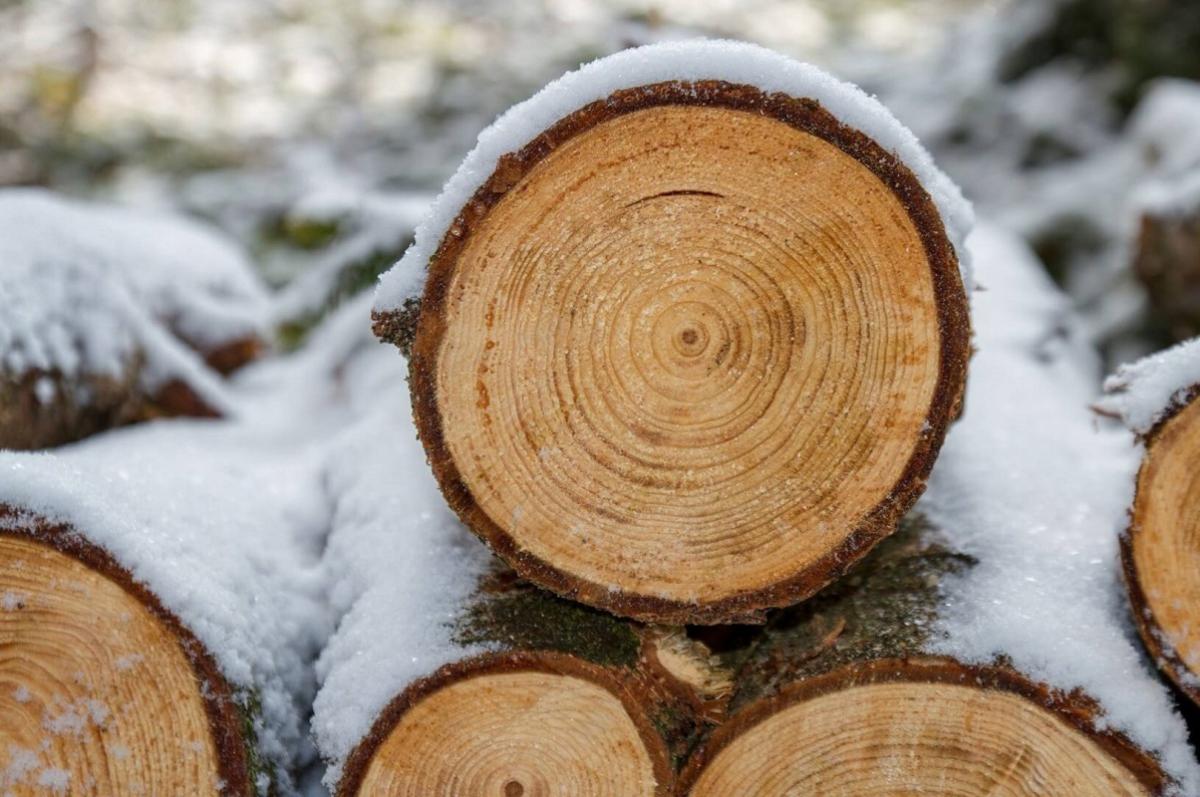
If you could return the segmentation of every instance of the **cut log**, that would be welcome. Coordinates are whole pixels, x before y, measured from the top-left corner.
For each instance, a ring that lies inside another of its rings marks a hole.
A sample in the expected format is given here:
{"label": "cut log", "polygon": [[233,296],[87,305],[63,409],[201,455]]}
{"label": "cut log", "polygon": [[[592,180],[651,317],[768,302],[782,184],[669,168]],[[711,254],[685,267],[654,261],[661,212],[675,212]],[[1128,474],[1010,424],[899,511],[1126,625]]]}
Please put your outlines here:
{"label": "cut log", "polygon": [[1200,706],[1200,548],[1195,531],[1200,523],[1200,482],[1195,465],[1200,448],[1200,338],[1195,338],[1131,364],[1124,365],[1104,383],[1108,395],[1095,407],[1102,414],[1122,420],[1142,445],[1143,452],[1127,528],[1120,541],[1123,576],[1133,616],[1143,642],[1158,666],[1187,697]]}
{"label": "cut log", "polygon": [[771,795],[984,794],[1152,795],[1165,793],[1170,783],[1156,760],[1121,734],[1104,729],[1100,707],[1083,693],[1057,693],[1003,664],[978,666],[927,653],[941,601],[938,594],[942,580],[972,567],[972,559],[947,549],[916,515],[895,536],[879,545],[856,571],[803,606],[781,613],[769,624],[737,676],[732,715],[691,757],[681,777],[681,793],[699,797],[739,794]]}
{"label": "cut log", "polygon": [[104,435],[53,455],[0,451],[0,668],[0,794],[140,795],[294,796],[292,776],[314,756],[301,726],[314,690],[310,664],[326,634],[317,581],[298,539],[297,498],[288,482],[303,472],[259,453],[255,460],[225,424],[161,424]]}
{"label": "cut log", "polygon": [[1200,400],[1194,398],[1162,420],[1145,441],[1146,453],[1138,475],[1129,531],[1121,540],[1123,571],[1133,613],[1145,645],[1161,668],[1192,701],[1200,705],[1200,539],[1197,534],[1200,522]]}
{"label": "cut log", "polygon": [[467,649],[484,645],[493,652],[454,661],[413,683],[388,704],[347,760],[337,795],[537,795],[561,793],[622,796],[673,794],[675,773],[695,738],[720,715],[730,684],[726,671],[702,646],[677,631],[655,630],[571,603],[524,583],[504,567],[489,577],[464,615],[454,620],[455,639]]}
{"label": "cut log", "polygon": [[1200,478],[1196,466],[1200,443],[1200,386],[1189,387],[1144,436],[1145,454],[1138,474],[1129,527],[1121,542],[1123,573],[1134,617],[1144,644],[1161,669],[1190,700],[1200,705],[1200,547],[1195,530],[1200,527]]}
{"label": "cut log", "polygon": [[230,688],[206,647],[147,589],[138,583],[110,555],[65,528],[39,523],[31,529],[13,512],[0,505],[0,717],[0,782],[5,794],[119,795],[124,794],[254,795],[257,755],[253,749],[253,718],[234,702]]}
{"label": "cut log", "polygon": [[[970,337],[964,286],[942,214],[913,165],[892,154],[892,146],[846,124],[808,93],[783,94],[725,79],[699,45],[687,52],[717,79],[626,84],[556,119],[497,161],[489,177],[460,208],[431,258],[411,345],[410,378],[417,429],[447,499],[461,519],[524,577],[573,599],[645,621],[709,623],[745,618],[805,598],[836,577],[886,535],[917,498],[962,396]],[[417,304],[406,297],[376,315],[377,332],[406,349]],[[856,119],[884,112],[828,78],[804,72],[795,89],[831,92]],[[594,74],[620,70],[619,57],[588,66]],[[649,49],[642,58],[671,60],[672,49]],[[762,58],[762,52],[748,48],[737,57]],[[539,115],[523,107],[505,118]],[[799,67],[781,58],[782,75]],[[903,129],[888,116],[886,134]]]}

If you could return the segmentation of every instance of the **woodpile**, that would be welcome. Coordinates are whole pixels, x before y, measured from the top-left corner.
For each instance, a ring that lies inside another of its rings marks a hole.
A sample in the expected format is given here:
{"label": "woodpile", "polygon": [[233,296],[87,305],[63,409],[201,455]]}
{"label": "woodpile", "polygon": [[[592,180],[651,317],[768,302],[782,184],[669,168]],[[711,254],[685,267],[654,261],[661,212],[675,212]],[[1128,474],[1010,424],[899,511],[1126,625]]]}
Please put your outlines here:
{"label": "woodpile", "polygon": [[[568,75],[486,131],[374,298],[374,331],[408,356],[407,384],[391,350],[367,335],[365,301],[351,300],[240,396],[239,412],[216,424],[166,423],[112,433],[53,455],[0,453],[0,793],[301,795],[320,777],[335,797],[693,797],[929,794],[1175,797],[1200,791],[1200,774],[1167,695],[1116,614],[1116,546],[1128,437],[1092,428],[1090,351],[1055,289],[1019,241],[985,226],[967,242],[972,212],[912,136],[874,100],[818,71],[752,46],[706,42],[631,50]],[[1199,442],[1200,355],[1147,381],[1122,371],[1109,412],[1126,419],[1147,443],[1124,561],[1140,625],[1155,655],[1184,689],[1193,684],[1192,452]],[[233,338],[208,353],[220,372],[255,354],[255,344]],[[989,287],[968,315],[973,259]],[[170,333],[195,351],[204,337],[189,323]]]}

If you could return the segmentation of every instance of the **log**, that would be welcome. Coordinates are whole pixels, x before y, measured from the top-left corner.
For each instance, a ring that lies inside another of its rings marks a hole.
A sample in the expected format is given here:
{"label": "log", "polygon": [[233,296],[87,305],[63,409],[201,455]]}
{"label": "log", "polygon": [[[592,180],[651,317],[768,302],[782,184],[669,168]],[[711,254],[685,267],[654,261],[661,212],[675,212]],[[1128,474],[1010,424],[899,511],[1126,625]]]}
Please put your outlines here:
{"label": "log", "polygon": [[901,793],[1131,795],[1164,794],[1171,784],[1157,760],[1122,734],[1104,728],[1101,706],[1081,692],[1058,693],[1002,662],[985,666],[930,654],[944,579],[959,576],[976,562],[946,546],[937,531],[918,515],[911,515],[896,535],[879,545],[852,574],[802,606],[782,612],[771,620],[737,675],[731,715],[692,755],[680,778],[680,793],[700,797],[741,793],[767,796],[790,794],[856,795]]}
{"label": "log", "polygon": [[[917,497],[962,397],[970,335],[963,281],[947,226],[956,222],[940,175],[899,124],[868,98],[820,73],[750,46],[696,44],[645,48],[595,62],[509,114],[480,140],[495,156],[472,154],[435,208],[447,221],[436,247],[420,240],[382,289],[375,313],[377,334],[411,351],[410,380],[417,429],[446,498],[460,518],[522,576],[571,599],[646,622],[709,623],[760,617],[763,609],[798,602],[835,578],[892,530]],[[751,66],[772,70],[767,86],[746,85]],[[422,296],[388,287],[420,283],[412,269],[427,270]]]}
{"label": "log", "polygon": [[1179,342],[1200,334],[1200,171],[1179,187],[1156,186],[1142,211],[1134,251],[1133,270],[1147,292],[1152,310],[1151,319],[1156,334],[1169,342]]}
{"label": "log", "polygon": [[252,795],[261,764],[253,747],[253,716],[235,702],[232,691],[209,651],[157,598],[110,555],[68,528],[40,519],[30,527],[13,508],[0,506],[0,716],[0,783],[8,794],[191,794]]}
{"label": "log", "polygon": [[1196,455],[1200,440],[1200,339],[1193,339],[1139,362],[1122,367],[1105,385],[1109,393],[1100,409],[1125,421],[1144,449],[1127,528],[1121,538],[1122,571],[1134,621],[1142,640],[1157,665],[1192,703],[1200,704],[1200,578],[1196,575],[1200,558],[1194,533],[1200,508],[1200,486],[1196,479]]}
{"label": "log", "polygon": [[676,770],[695,738],[720,716],[730,683],[726,671],[701,644],[686,638],[679,630],[651,629],[564,600],[520,581],[510,570],[499,566],[481,587],[465,613],[454,620],[455,639],[466,648],[484,644],[490,652],[454,661],[411,684],[389,703],[349,757],[336,793],[345,797],[385,793],[397,795],[467,794],[526,795],[573,793],[596,795],[672,795]]}
{"label": "log", "polygon": [[279,485],[280,463],[246,463],[244,449],[218,426],[160,424],[102,436],[54,455],[0,452],[0,641],[0,793],[19,795],[65,794],[95,796],[149,794],[290,797],[296,793],[292,775],[310,759],[301,722],[311,699],[311,668],[324,617],[315,583],[292,535],[296,499]]}
{"label": "log", "polygon": [[262,349],[267,296],[248,262],[234,246],[211,231],[180,218],[69,200],[44,191],[8,190],[0,192],[0,408],[0,448],[31,449],[61,445],[115,427],[164,416],[218,417],[226,409],[220,378],[256,358]]}

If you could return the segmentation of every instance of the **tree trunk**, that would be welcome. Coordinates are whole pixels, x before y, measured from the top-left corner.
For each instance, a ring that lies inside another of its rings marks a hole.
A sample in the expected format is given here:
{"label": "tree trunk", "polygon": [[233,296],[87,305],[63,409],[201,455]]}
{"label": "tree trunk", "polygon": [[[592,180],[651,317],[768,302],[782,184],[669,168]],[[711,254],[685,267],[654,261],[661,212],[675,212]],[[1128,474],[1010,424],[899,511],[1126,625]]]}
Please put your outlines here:
{"label": "tree trunk", "polygon": [[753,641],[736,677],[730,717],[695,750],[680,777],[680,793],[700,797],[734,794],[776,795],[793,794],[856,795],[903,793],[961,793],[1135,795],[1162,794],[1168,783],[1157,762],[1123,736],[1101,729],[1098,706],[1082,693],[1058,694],[1003,664],[982,667],[928,654],[939,605],[939,582],[974,566],[972,559],[947,549],[920,516],[910,516],[897,534],[877,547],[852,574],[804,605],[779,613]]}
{"label": "tree trunk", "polygon": [[1196,465],[1200,451],[1200,387],[1196,385],[1185,392],[1189,400],[1173,408],[1144,435],[1145,453],[1138,475],[1130,526],[1121,540],[1123,572],[1135,622],[1146,647],[1157,664],[1190,700],[1200,706],[1200,575],[1196,568],[1196,530],[1200,523],[1200,481]]}
{"label": "tree trunk", "polygon": [[620,90],[559,120],[521,150],[507,155],[459,214],[431,261],[422,299],[376,316],[376,333],[411,352],[410,382],[418,431],[447,500],[464,522],[524,577],[571,599],[650,623],[710,623],[761,619],[764,609],[796,603],[832,581],[891,531],[917,498],[962,396],[969,345],[967,305],[957,262],[938,209],[911,170],[874,140],[840,122],[816,102],[718,81],[665,83]]}
{"label": "tree trunk", "polygon": [[240,706],[211,654],[184,624],[112,557],[74,529],[30,517],[0,504],[0,717],[0,782],[5,794],[27,795],[51,793],[81,795],[178,794],[246,797],[257,793],[257,779],[271,775],[255,751],[253,712]]}
{"label": "tree trunk", "polygon": [[674,776],[696,738],[722,716],[731,688],[730,672],[703,647],[677,630],[645,627],[556,597],[519,580],[512,571],[499,565],[481,581],[476,597],[453,623],[454,639],[466,648],[485,644],[491,652],[458,660],[411,684],[386,707],[347,760],[337,790],[338,796],[369,795],[495,794],[499,797],[568,793],[621,797],[674,795]]}
{"label": "tree trunk", "polygon": [[1200,334],[1200,208],[1190,213],[1166,212],[1147,212],[1142,216],[1134,261],[1134,271],[1147,290],[1153,311],[1151,317],[1157,333],[1170,342],[1178,342]]}

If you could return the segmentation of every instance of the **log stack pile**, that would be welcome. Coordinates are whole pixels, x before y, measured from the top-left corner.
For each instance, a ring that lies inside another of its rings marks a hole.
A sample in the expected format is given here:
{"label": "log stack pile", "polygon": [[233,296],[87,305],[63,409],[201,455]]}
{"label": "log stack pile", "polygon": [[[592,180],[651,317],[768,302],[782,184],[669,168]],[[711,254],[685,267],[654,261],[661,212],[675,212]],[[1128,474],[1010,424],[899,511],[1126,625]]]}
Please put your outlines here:
{"label": "log stack pile", "polygon": [[[703,42],[642,47],[586,66],[510,112],[484,133],[375,297],[374,331],[408,356],[407,384],[389,348],[366,343],[365,302],[349,302],[284,364],[257,372],[234,420],[120,431],[54,456],[0,454],[0,790],[6,793],[295,795],[317,752],[333,794],[470,797],[974,794],[1168,795],[1200,793],[1200,772],[1164,689],[1149,675],[1114,609],[1116,536],[1130,463],[1122,434],[1094,431],[1088,408],[1093,364],[1061,299],[1021,244],[989,227],[973,234],[971,210],[910,134],[873,99],[817,70],[749,45]],[[1137,497],[1189,491],[1190,426],[1159,417]],[[1185,538],[1145,547],[1152,562],[1168,561],[1188,534],[1186,513],[1175,524],[1135,521]],[[990,289],[969,313],[970,260]],[[1164,634],[1174,630],[1154,587],[1145,590]],[[1125,553],[1142,573],[1136,534]],[[311,706],[312,746],[300,727]]]}

